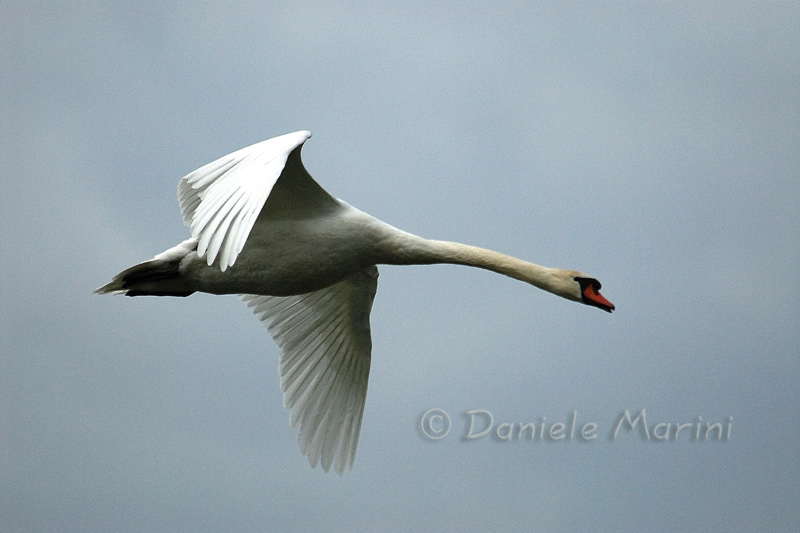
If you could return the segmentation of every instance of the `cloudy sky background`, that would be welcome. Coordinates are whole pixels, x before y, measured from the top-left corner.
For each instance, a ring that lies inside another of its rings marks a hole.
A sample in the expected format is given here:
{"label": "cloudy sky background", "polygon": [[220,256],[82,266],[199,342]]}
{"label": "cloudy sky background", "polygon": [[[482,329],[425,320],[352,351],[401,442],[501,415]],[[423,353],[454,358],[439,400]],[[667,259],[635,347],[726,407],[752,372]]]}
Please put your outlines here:
{"label": "cloudy sky background", "polygon": [[[49,3],[0,3],[0,149],[3,241],[0,286],[0,530],[257,530],[442,529],[793,530],[800,519],[798,379],[800,226],[800,8],[794,3],[393,3],[378,8],[366,3]],[[308,467],[282,405],[275,343],[237,298],[194,295],[187,299],[99,297],[91,292],[114,274],[186,238],[176,202],[177,179],[208,161],[252,143],[300,128],[314,132],[303,153],[306,167],[328,191],[380,219],[423,236],[480,245],[549,266],[579,269],[599,278],[618,312],[608,315],[487,272],[455,266],[383,267],[372,319],[374,350],[368,397],[355,467],[342,477]],[[597,423],[599,437],[592,441],[464,440],[470,409],[486,409],[501,422],[558,422]],[[622,411],[645,408],[649,423],[731,422],[728,440],[648,442],[635,431],[609,438]],[[434,443],[418,430],[421,414],[433,407],[450,413],[452,432]]]}

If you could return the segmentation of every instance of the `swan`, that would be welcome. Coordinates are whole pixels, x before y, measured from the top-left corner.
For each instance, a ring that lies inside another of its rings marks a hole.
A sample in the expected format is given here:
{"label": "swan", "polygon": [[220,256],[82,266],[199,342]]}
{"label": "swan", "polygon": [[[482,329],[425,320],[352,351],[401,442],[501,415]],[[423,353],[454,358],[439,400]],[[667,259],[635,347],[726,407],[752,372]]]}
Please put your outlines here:
{"label": "swan", "polygon": [[123,271],[94,292],[131,295],[186,296],[198,291],[215,294],[237,294],[264,324],[280,348],[280,381],[292,428],[299,431],[299,446],[313,468],[320,464],[326,473],[333,464],[339,475],[353,466],[367,390],[371,353],[369,316],[377,287],[378,264],[401,265],[447,263],[482,268],[520,280],[564,298],[612,312],[616,307],[600,294],[601,282],[580,272],[540,266],[496,252],[459,243],[425,239],[393,227],[331,196],[308,174],[301,160],[301,148],[312,134],[300,130],[243,148],[197,169],[181,179],[178,186],[179,209],[192,237],[144,262]]}

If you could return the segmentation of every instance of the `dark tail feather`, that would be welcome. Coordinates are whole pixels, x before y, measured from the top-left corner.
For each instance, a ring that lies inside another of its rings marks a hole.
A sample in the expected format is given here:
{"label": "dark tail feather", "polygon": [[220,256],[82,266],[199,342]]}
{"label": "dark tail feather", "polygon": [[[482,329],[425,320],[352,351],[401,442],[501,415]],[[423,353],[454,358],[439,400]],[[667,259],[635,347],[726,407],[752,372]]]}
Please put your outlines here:
{"label": "dark tail feather", "polygon": [[179,269],[180,259],[171,260],[153,259],[127,269],[113,278],[111,282],[95,290],[96,294],[116,293],[131,296],[153,295],[158,296],[188,296],[196,291],[183,287],[179,281],[180,275]]}

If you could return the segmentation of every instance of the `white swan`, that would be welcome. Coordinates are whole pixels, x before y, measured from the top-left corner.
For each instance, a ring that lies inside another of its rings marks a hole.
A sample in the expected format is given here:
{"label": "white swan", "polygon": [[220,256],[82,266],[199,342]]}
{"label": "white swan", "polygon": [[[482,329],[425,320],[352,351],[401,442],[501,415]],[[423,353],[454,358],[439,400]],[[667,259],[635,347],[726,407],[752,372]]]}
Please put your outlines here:
{"label": "white swan", "polygon": [[302,130],[255,144],[209,163],[181,179],[178,186],[179,205],[185,222],[190,228],[193,237],[141,264],[123,271],[95,292],[129,295],[187,296],[196,291],[218,294],[238,294],[267,327],[281,349],[280,372],[285,407],[290,411],[292,429],[299,427],[299,445],[313,468],[319,461],[326,472],[333,463],[338,474],[353,464],[365,402],[371,353],[369,316],[377,285],[377,263],[398,265],[448,263],[475,266],[515,278],[560,296],[611,312],[615,307],[599,293],[599,281],[579,272],[542,267],[496,252],[457,243],[429,240],[401,231],[370,216],[329,195],[309,176],[300,159],[301,146],[312,134]]}

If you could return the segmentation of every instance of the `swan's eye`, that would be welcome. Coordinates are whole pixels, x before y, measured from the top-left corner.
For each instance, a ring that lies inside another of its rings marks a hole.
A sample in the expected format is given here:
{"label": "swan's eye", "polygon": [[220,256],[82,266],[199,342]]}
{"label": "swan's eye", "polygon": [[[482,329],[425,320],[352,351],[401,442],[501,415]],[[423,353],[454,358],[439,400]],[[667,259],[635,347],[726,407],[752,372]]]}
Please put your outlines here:
{"label": "swan's eye", "polygon": [[592,278],[578,277],[573,277],[574,281],[580,285],[583,291],[588,285],[591,285],[595,290],[599,291],[602,287],[601,283],[596,279]]}

